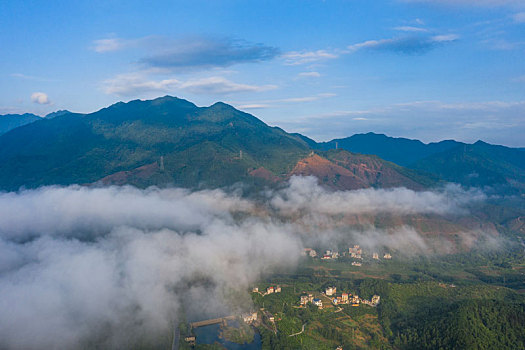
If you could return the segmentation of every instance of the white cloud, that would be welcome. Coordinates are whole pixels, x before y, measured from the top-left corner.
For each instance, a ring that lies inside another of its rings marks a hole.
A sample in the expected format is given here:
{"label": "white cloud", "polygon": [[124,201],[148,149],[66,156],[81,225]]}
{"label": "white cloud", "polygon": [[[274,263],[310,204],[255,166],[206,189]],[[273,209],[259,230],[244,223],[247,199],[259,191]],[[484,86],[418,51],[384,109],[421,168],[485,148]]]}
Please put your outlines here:
{"label": "white cloud", "polygon": [[[295,266],[302,248],[300,240],[286,225],[268,223],[254,218],[238,221],[232,218],[234,212],[250,210],[252,203],[221,191],[204,191],[192,193],[178,189],[154,189],[140,190],[130,187],[94,188],[72,187],[49,187],[15,193],[0,193],[0,309],[0,349],[72,349],[89,347],[94,344],[101,348],[132,348],[139,342],[158,349],[157,339],[163,339],[172,332],[182,301],[188,317],[208,318],[219,313],[234,313],[252,308],[251,297],[244,291],[264,273]],[[237,295],[232,301],[230,294]]]}
{"label": "white cloud", "polygon": [[268,104],[244,104],[242,105],[237,105],[236,108],[241,110],[250,109],[262,109],[270,107],[270,105]]}
{"label": "white cloud", "polygon": [[130,39],[114,37],[105,38],[93,41],[91,49],[99,53],[113,52],[131,48],[137,49],[144,56],[139,59],[139,63],[144,67],[169,71],[205,70],[230,66],[243,63],[258,63],[271,60],[281,53],[278,48],[258,43],[252,43],[242,40],[225,37],[207,36],[199,36],[176,38],[157,36],[147,36]]}
{"label": "white cloud", "polygon": [[287,215],[291,215],[306,210],[310,213],[317,213],[327,215],[375,213],[384,212],[402,214],[427,213],[446,214],[457,214],[463,211],[465,204],[475,201],[485,200],[486,196],[479,190],[464,191],[457,185],[449,185],[440,192],[425,191],[417,192],[405,188],[383,189],[374,189],[370,188],[351,191],[327,192],[317,184],[318,180],[314,177],[291,177],[290,186],[276,194],[271,201],[272,206]]}
{"label": "white cloud", "polygon": [[210,77],[206,78],[189,80],[181,84],[180,88],[196,94],[226,94],[246,92],[260,92],[275,89],[278,87],[274,85],[253,85],[236,83],[222,77]]}
{"label": "white cloud", "polygon": [[424,28],[411,26],[399,26],[394,28],[395,30],[407,32],[427,32],[428,30]]}
{"label": "white cloud", "polygon": [[381,39],[379,40],[368,40],[363,42],[350,45],[348,48],[350,52],[354,52],[360,50],[360,49],[371,48],[379,47],[380,46],[387,43],[391,43],[394,39]]}
{"label": "white cloud", "polygon": [[56,81],[53,79],[51,79],[43,77],[38,76],[28,75],[20,73],[14,73],[10,76],[17,78],[25,80],[28,80],[45,82]]}
{"label": "white cloud", "polygon": [[457,40],[460,38],[459,35],[453,34],[450,34],[446,35],[437,35],[432,37],[431,40],[434,42],[449,42]]}
{"label": "white cloud", "polygon": [[459,39],[459,36],[455,34],[448,34],[446,35],[424,36],[413,36],[393,38],[374,40],[370,40],[354,44],[347,47],[349,53],[356,52],[362,50],[367,50],[388,51],[411,54],[412,53],[422,53],[430,50],[436,47],[437,45],[455,41]]}
{"label": "white cloud", "polygon": [[320,73],[315,71],[310,71],[312,72],[302,72],[297,75],[300,77],[320,77],[321,75]]}
{"label": "white cloud", "polygon": [[36,92],[31,95],[31,101],[38,104],[48,104],[51,102],[47,94],[42,92]]}
{"label": "white cloud", "polygon": [[94,46],[93,45],[93,50],[99,53],[111,52],[121,50],[125,48],[129,45],[129,42],[125,40],[118,38],[109,38],[107,39],[102,39],[96,40],[93,42]]}
{"label": "white cloud", "polygon": [[525,41],[509,41],[503,38],[497,38],[493,39],[489,39],[481,41],[484,44],[489,48],[493,50],[514,50],[524,46],[525,45]]}
{"label": "white cloud", "polygon": [[[314,177],[292,177],[287,186],[279,190],[265,192],[265,199],[254,201],[220,190],[191,191],[172,188],[167,189],[151,188],[142,190],[127,186],[103,188],[76,186],[53,186],[0,194],[0,349],[65,349],[86,348],[94,344],[101,348],[134,348],[138,342],[142,347],[161,348],[155,341],[167,337],[179,319],[182,304],[188,319],[204,319],[219,314],[234,314],[251,309],[253,305],[247,289],[263,276],[297,267],[302,249],[309,242],[333,245],[336,240],[361,244],[369,249],[393,248],[401,255],[426,253],[438,239],[428,239],[411,227],[396,226],[384,231],[373,227],[374,215],[378,213],[439,215],[464,213],[469,204],[483,200],[487,197],[478,190],[465,191],[453,184],[440,190],[415,192],[404,188],[331,192],[321,187]],[[360,214],[358,228],[350,228],[344,216]],[[476,234],[470,234],[467,239],[476,241]],[[372,222],[367,225],[367,214]]]}
{"label": "white cloud", "polygon": [[143,73],[128,73],[124,74],[120,74],[110,79],[105,80],[103,83],[103,91],[107,94],[112,94],[120,96],[135,96],[142,93],[155,92],[163,92],[161,93],[172,91],[182,83],[179,80],[175,79],[149,80]]}
{"label": "white cloud", "polygon": [[217,95],[247,92],[259,92],[278,88],[274,85],[253,85],[237,83],[229,80],[223,77],[214,76],[205,78],[195,79],[184,81],[172,78],[157,80],[149,78],[147,74],[143,73],[129,73],[118,75],[111,79],[105,80],[102,85],[103,91],[108,94],[112,94],[120,96],[136,96],[145,93],[150,93],[154,92],[161,93],[171,93],[178,90],[186,91],[196,94],[213,94]]}
{"label": "white cloud", "polygon": [[517,23],[525,23],[525,12],[519,12],[521,13],[517,13],[512,16],[513,20]]}
{"label": "white cloud", "polygon": [[281,102],[291,103],[302,102],[309,102],[319,100],[319,97],[317,96],[305,96],[303,97],[287,98],[279,100]]}
{"label": "white cloud", "polygon": [[318,94],[309,96],[295,97],[268,100],[245,102],[232,102],[235,104],[241,109],[249,109],[268,108],[276,105],[283,104],[288,104],[308,102],[316,101],[322,99],[337,96],[337,94],[331,93],[320,93]]}
{"label": "white cloud", "polygon": [[330,59],[334,59],[339,57],[339,54],[329,52],[325,50],[319,50],[315,51],[301,51],[303,52],[294,51],[283,54],[282,56],[285,60],[285,63],[289,65],[298,65]]}

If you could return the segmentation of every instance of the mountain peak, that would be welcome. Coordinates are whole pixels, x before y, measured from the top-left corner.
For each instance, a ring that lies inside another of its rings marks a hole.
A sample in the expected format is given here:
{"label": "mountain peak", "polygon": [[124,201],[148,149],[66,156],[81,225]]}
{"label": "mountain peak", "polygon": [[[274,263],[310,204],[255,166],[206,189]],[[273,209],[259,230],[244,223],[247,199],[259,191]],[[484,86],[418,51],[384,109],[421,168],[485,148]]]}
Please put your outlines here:
{"label": "mountain peak", "polygon": [[233,110],[237,110],[236,108],[228,104],[221,101],[219,101],[217,102],[207,108],[214,109]]}
{"label": "mountain peak", "polygon": [[176,105],[180,107],[193,108],[197,108],[197,106],[191,102],[187,100],[172,96],[166,95],[167,96],[160,97],[150,100],[145,100],[137,99],[126,102],[120,101],[115,103],[104,109],[125,108],[134,108],[138,106],[157,106],[172,105]]}
{"label": "mountain peak", "polygon": [[52,112],[46,115],[44,118],[49,119],[50,119],[67,114],[70,114],[71,112],[67,110],[57,110],[59,111]]}
{"label": "mountain peak", "polygon": [[477,140],[474,144],[475,145],[487,145],[489,144],[481,140]]}
{"label": "mountain peak", "polygon": [[149,102],[153,105],[171,104],[175,103],[181,106],[184,106],[193,108],[197,107],[195,104],[185,99],[180,98],[168,95],[164,95],[166,96],[161,97],[151,100],[146,100],[142,102]]}

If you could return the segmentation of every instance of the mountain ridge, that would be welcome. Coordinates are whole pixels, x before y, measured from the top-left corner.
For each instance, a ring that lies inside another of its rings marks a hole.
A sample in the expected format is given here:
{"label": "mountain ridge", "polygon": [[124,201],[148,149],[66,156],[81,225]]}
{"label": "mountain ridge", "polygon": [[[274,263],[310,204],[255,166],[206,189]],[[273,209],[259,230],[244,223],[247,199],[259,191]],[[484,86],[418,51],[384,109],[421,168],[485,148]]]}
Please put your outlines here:
{"label": "mountain ridge", "polygon": [[383,134],[366,133],[319,143],[299,133],[289,133],[278,127],[268,125],[256,117],[220,101],[206,107],[200,107],[189,101],[168,95],[151,100],[136,100],[116,103],[92,113],[84,114],[58,111],[51,117],[11,130],[0,137],[0,190],[15,190],[22,186],[33,187],[49,184],[89,183],[122,184],[128,183],[139,186],[172,184],[187,187],[220,187],[242,182],[270,185],[285,180],[294,174],[317,176],[322,184],[335,189],[402,186],[418,190],[437,184],[441,180],[457,182],[467,186],[498,186],[525,191],[523,150],[488,144],[482,141],[470,144],[449,140],[426,144],[418,140],[389,137]]}
{"label": "mountain ridge", "polygon": [[[106,184],[130,184],[141,186],[172,184],[187,187],[217,187],[230,185],[236,182],[244,182],[266,185],[286,180],[293,175],[298,163],[307,158],[312,151],[309,140],[297,134],[290,134],[278,127],[272,127],[250,114],[240,111],[229,105],[219,102],[207,107],[199,107],[189,101],[169,96],[151,100],[134,100],[126,103],[120,102],[89,114],[66,113],[10,132],[0,137],[0,189],[15,190],[21,186],[32,187],[49,184],[95,183],[99,181]],[[386,169],[396,178],[395,185],[422,188],[385,161],[362,156],[360,162],[369,164],[372,168],[359,172],[357,176],[350,173],[359,169],[355,166],[350,170],[327,159],[330,153],[318,155],[317,164],[322,157],[322,163],[331,170],[325,175],[332,179],[325,184],[338,190],[381,185],[371,174],[381,169]],[[305,175],[316,175],[320,168],[311,164],[300,174]],[[336,184],[335,177],[345,175],[346,185]]]}
{"label": "mountain ridge", "polygon": [[23,114],[10,114],[0,115],[0,135],[4,134],[12,130],[25,125],[32,123],[43,118],[31,113],[25,113]]}

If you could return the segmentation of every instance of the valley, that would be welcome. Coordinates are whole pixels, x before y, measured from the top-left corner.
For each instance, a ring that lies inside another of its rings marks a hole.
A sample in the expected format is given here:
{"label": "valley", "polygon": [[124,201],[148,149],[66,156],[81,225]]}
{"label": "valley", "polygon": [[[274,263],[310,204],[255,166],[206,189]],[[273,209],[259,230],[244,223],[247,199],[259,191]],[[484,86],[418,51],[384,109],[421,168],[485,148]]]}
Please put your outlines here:
{"label": "valley", "polygon": [[[77,312],[90,319],[91,328],[79,342],[85,348],[112,347],[112,342],[143,349],[239,349],[368,349],[523,348],[525,312],[524,179],[525,158],[523,150],[477,142],[470,144],[448,141],[432,144],[374,134],[363,134],[323,143],[267,125],[257,118],[220,102],[203,108],[186,100],[168,96],[153,100],[121,102],[90,114],[62,113],[12,129],[0,136],[0,201],[5,216],[0,222],[3,245],[25,251],[41,245],[53,251],[62,246],[87,252],[57,254],[66,261],[85,255],[86,262],[98,261],[89,255],[102,256],[99,269],[121,277],[114,287],[120,295],[130,294],[123,307],[114,304],[113,295],[100,294],[117,319],[105,318],[107,333],[97,326],[99,318],[79,304]],[[40,265],[10,254],[8,271],[28,285],[36,282],[24,279],[24,266]],[[54,270],[61,264],[52,256],[41,257]],[[81,259],[78,268],[90,271]],[[45,272],[37,272],[39,280],[47,278]]]}

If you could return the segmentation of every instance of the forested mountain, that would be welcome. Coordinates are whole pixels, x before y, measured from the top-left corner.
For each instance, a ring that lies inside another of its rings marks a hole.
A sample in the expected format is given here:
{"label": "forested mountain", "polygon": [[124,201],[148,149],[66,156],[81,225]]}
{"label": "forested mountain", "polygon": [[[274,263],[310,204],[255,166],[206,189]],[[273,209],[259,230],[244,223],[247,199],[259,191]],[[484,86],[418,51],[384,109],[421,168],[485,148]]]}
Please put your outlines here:
{"label": "forested mountain", "polygon": [[54,112],[53,112],[46,115],[45,118],[50,119],[60,116],[73,113],[67,110],[59,110]]}
{"label": "forested mountain", "polygon": [[364,134],[356,134],[347,138],[330,140],[332,141],[318,143],[314,146],[323,150],[339,148],[345,149],[352,152],[366,154],[373,154],[387,160],[403,166],[409,166],[415,162],[434,154],[445,151],[463,144],[453,140],[447,140],[434,143],[425,144],[421,141],[404,138],[396,138],[371,132]]}
{"label": "forested mountain", "polygon": [[15,189],[23,185],[31,187],[46,184],[90,183],[122,171],[130,171],[145,166],[156,169],[145,178],[142,173],[138,177],[125,180],[140,185],[171,183],[188,186],[195,186],[201,183],[217,186],[229,184],[249,176],[247,170],[262,167],[277,175],[290,171],[297,160],[308,154],[309,148],[303,141],[286,133],[278,128],[271,128],[256,118],[220,102],[209,107],[200,108],[185,100],[166,96],[152,101],[132,101],[128,103],[118,103],[94,113],[84,115],[66,114],[15,130],[0,138],[0,188]]}
{"label": "forested mountain", "polygon": [[468,186],[483,187],[487,186],[494,187],[499,191],[512,192],[525,190],[525,153],[520,149],[494,145],[479,141],[473,144],[468,144],[451,140],[447,140],[436,143],[425,144],[420,141],[403,138],[395,138],[380,134],[369,133],[365,134],[357,134],[345,139],[335,139],[328,142],[316,143],[312,139],[309,145],[322,150],[340,148],[353,152],[376,155],[384,159],[395,163],[447,181],[459,183]]}
{"label": "forested mountain", "polygon": [[515,188],[521,191],[525,190],[525,152],[518,149],[514,149],[502,146],[492,145],[479,141],[473,144],[463,144],[443,152],[435,154],[420,160],[412,165],[413,168],[432,173],[447,181],[460,183],[469,186],[482,187],[486,186],[511,188]]}
{"label": "forested mountain", "polygon": [[90,183],[100,181],[105,184],[132,184],[140,186],[172,184],[189,187],[203,186],[212,187],[230,185],[239,181],[268,184],[284,180],[293,174],[316,175],[324,174],[324,182],[331,187],[342,189],[360,188],[372,186],[422,188],[429,183],[428,179],[374,156],[353,155],[347,152],[338,156],[331,153],[315,158],[322,161],[302,168],[298,162],[311,157],[311,148],[304,138],[267,125],[255,117],[223,103],[217,103],[209,107],[199,107],[185,100],[167,96],[149,101],[134,100],[128,103],[118,103],[91,114],[66,113],[14,130],[0,138],[0,188],[11,190],[24,186],[31,187],[48,184]]}
{"label": "forested mountain", "polygon": [[525,187],[525,151],[478,142],[472,145],[451,141],[427,144],[418,141],[370,133],[321,143],[299,134],[290,134],[277,127],[270,127],[252,115],[238,110],[224,103],[217,103],[208,107],[198,107],[187,100],[166,96],[155,100],[122,102],[89,114],[77,114],[66,111],[59,111],[42,118],[32,115],[15,116],[20,119],[39,121],[11,130],[0,137],[0,189],[7,190],[50,184],[95,183],[145,186],[154,185],[174,185],[188,187],[221,187],[240,182],[267,185],[283,181],[294,175],[315,175],[323,185],[337,189],[352,189],[370,187],[405,187],[418,190],[431,186],[442,180],[456,182],[469,186],[490,186],[507,191],[522,191]]}
{"label": "forested mountain", "polygon": [[41,119],[41,118],[36,115],[29,113],[23,114],[14,114],[0,115],[0,135],[18,127],[34,122]]}

